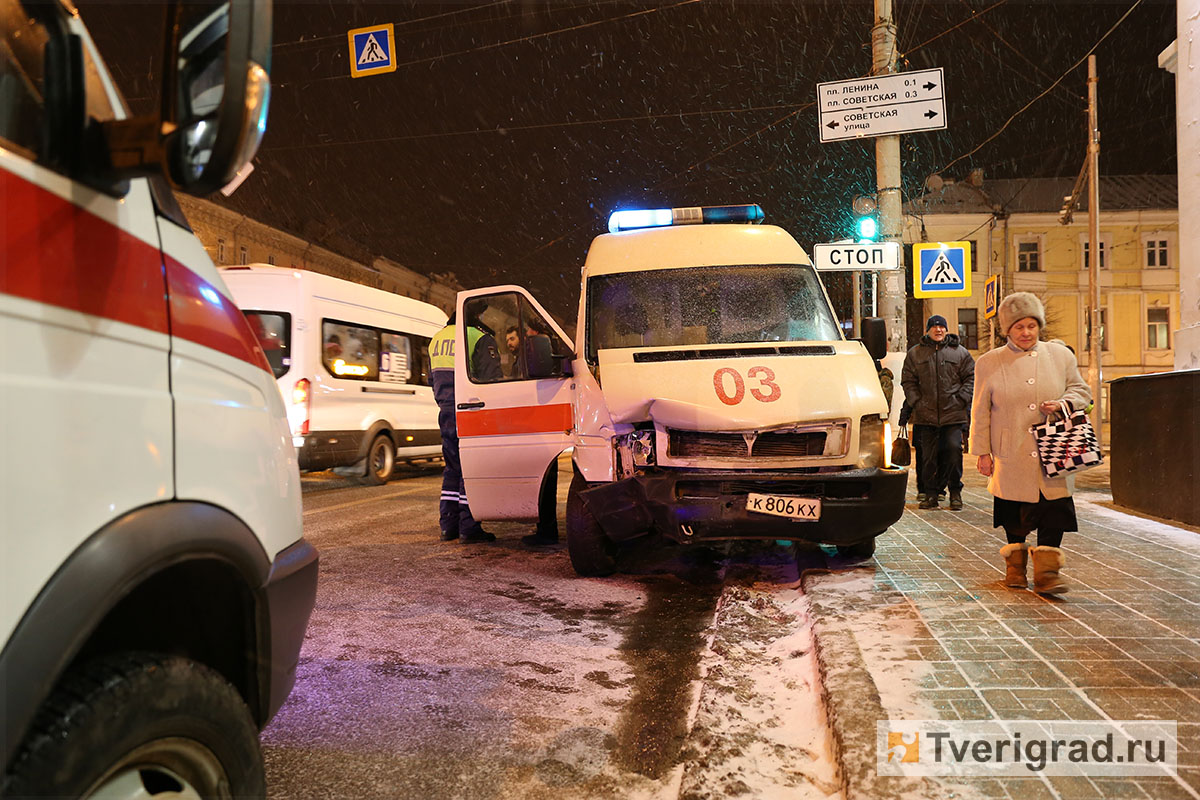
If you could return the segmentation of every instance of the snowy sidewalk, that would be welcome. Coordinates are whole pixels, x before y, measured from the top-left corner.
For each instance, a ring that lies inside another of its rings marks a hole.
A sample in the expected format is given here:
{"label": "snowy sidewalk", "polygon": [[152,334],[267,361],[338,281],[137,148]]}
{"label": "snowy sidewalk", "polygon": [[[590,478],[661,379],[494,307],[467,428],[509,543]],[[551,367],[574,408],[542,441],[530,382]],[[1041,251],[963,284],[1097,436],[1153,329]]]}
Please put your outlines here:
{"label": "snowy sidewalk", "polygon": [[[1200,798],[1200,533],[1114,510],[1104,473],[1082,475],[1075,499],[1081,529],[1063,538],[1067,561],[1063,574],[1072,591],[1056,600],[1001,585],[1003,531],[991,528],[991,497],[973,468],[967,479],[964,511],[917,511],[910,478],[910,502],[902,519],[879,540],[875,561],[857,565],[830,560],[829,568],[806,571],[803,588],[811,601],[829,714],[840,756],[848,798],[948,796],[949,792],[1004,798]],[[929,720],[1026,719],[1114,720],[1173,719],[1179,722],[1179,778],[1040,777],[973,780],[880,778],[876,774],[876,720]]]}

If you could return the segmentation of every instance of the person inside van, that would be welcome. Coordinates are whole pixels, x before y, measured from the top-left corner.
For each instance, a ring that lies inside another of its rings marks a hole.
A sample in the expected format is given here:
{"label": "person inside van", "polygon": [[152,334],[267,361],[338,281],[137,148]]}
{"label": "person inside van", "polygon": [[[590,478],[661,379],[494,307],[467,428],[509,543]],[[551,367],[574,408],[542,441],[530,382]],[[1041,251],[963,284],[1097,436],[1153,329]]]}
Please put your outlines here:
{"label": "person inside van", "polygon": [[342,355],[343,351],[340,338],[337,334],[331,334],[327,339],[324,346],[326,359],[330,359]]}

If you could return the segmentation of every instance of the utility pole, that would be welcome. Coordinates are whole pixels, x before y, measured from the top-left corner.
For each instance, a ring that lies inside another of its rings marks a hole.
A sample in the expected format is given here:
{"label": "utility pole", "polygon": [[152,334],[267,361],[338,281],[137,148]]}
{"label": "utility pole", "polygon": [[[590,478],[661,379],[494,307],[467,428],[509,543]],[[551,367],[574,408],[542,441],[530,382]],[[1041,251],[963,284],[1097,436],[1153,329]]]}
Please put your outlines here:
{"label": "utility pole", "polygon": [[1088,60],[1088,112],[1089,126],[1088,159],[1089,281],[1089,308],[1090,330],[1088,380],[1094,404],[1092,424],[1097,436],[1098,444],[1103,447],[1101,388],[1102,376],[1101,353],[1101,340],[1102,332],[1100,302],[1099,271],[1100,240],[1099,229],[1099,181],[1098,162],[1100,145],[1098,124],[1096,55],[1089,55]]}
{"label": "utility pole", "polygon": [[[880,240],[884,242],[897,242],[902,247],[902,230],[900,139],[898,135],[876,137],[876,179]],[[886,321],[889,329],[889,351],[906,351],[906,310],[905,267],[902,254],[900,269],[886,272],[879,283],[878,299],[879,313]],[[872,29],[872,75],[890,74],[896,72],[896,26],[894,21],[892,0],[874,0],[874,25]]]}

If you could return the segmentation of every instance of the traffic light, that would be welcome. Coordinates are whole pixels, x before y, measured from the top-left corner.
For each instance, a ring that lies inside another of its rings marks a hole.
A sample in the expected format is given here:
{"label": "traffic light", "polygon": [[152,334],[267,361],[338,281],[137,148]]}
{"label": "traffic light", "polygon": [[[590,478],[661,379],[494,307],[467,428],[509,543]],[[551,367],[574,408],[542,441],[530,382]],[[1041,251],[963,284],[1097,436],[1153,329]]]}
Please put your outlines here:
{"label": "traffic light", "polygon": [[877,211],[877,203],[873,197],[861,195],[855,197],[852,203],[852,210],[854,214],[854,238],[859,242],[876,242],[879,230]]}

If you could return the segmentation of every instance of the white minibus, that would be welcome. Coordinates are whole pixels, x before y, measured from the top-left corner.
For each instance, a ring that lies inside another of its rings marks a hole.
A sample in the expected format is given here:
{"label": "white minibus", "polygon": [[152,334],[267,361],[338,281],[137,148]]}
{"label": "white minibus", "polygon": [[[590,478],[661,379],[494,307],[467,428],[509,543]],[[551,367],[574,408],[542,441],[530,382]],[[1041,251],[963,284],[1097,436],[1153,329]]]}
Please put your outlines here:
{"label": "white minibus", "polygon": [[436,406],[429,380],[429,340],[446,322],[447,314],[432,304],[314,272],[259,264],[221,268],[222,276],[263,347],[284,399],[301,472],[331,469],[361,477],[366,483],[381,484],[390,478],[397,460],[410,461],[441,456]]}

